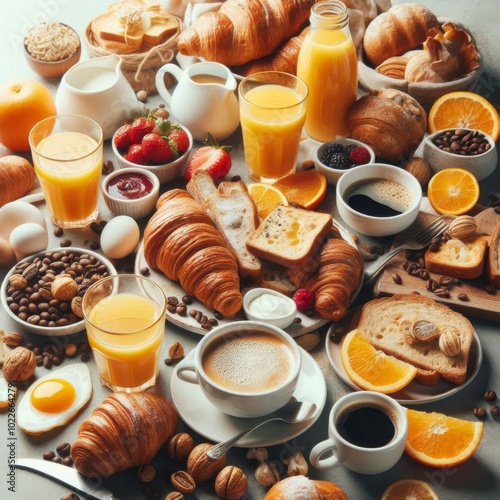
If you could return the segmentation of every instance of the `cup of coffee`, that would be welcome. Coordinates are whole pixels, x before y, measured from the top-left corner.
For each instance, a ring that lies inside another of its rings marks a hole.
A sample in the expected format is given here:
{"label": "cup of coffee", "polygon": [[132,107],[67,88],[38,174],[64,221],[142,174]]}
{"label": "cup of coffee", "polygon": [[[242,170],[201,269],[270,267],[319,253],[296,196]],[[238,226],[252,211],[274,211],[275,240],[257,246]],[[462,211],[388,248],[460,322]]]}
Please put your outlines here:
{"label": "cup of coffee", "polygon": [[297,385],[301,369],[301,352],[295,340],[283,330],[272,325],[255,321],[237,321],[216,327],[201,340],[194,351],[194,355],[186,358],[176,367],[175,376],[186,382],[199,384],[206,398],[221,411],[232,416],[250,418],[266,415],[282,407],[290,400]]}
{"label": "cup of coffee", "polygon": [[354,472],[370,475],[385,472],[396,464],[404,452],[408,428],[408,423],[405,409],[395,400],[383,394],[369,391],[361,391],[345,395],[336,402],[330,412],[328,426],[328,439],[319,443],[310,452],[310,462],[317,469],[331,469],[342,464]]}

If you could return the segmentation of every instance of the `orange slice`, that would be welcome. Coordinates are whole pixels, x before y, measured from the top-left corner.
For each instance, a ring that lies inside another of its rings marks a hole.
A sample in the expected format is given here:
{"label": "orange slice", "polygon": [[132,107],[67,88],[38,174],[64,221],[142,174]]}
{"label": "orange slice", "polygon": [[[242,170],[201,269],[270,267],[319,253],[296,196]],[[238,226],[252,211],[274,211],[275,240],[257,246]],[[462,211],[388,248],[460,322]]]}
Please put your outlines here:
{"label": "orange slice", "polygon": [[254,183],[247,186],[250,195],[256,204],[259,216],[263,219],[279,205],[288,205],[288,201],[284,194],[279,190],[271,185],[260,183]]}
{"label": "orange slice", "polygon": [[437,467],[451,467],[461,464],[471,457],[478,447],[481,441],[484,426],[483,422],[474,422],[434,412],[430,412],[408,409],[408,433],[405,451],[412,458],[426,465]]}
{"label": "orange slice", "polygon": [[426,482],[412,479],[405,479],[396,482],[388,486],[384,491],[381,497],[381,500],[439,500],[438,497],[434,491]]}
{"label": "orange slice", "polygon": [[327,180],[325,175],[314,170],[308,170],[294,173],[284,177],[275,182],[273,186],[281,191],[286,197],[289,203],[296,203],[306,209],[313,210],[318,207],[325,197],[327,188]]}
{"label": "orange slice", "polygon": [[461,128],[476,129],[488,134],[492,137],[495,142],[498,140],[500,133],[499,115],[495,108],[488,100],[476,93],[464,91],[457,91],[443,95],[435,101],[430,110],[428,116],[428,126],[430,134],[445,129]]}
{"label": "orange slice", "polygon": [[431,206],[440,214],[461,215],[470,211],[476,204],[480,195],[480,187],[478,182],[473,174],[463,169],[457,168],[448,168],[440,171],[433,175],[428,185],[427,194]]}
{"label": "orange slice", "polygon": [[386,394],[397,392],[407,386],[415,377],[418,370],[413,366],[394,357],[387,355],[381,351],[374,348],[369,342],[361,331],[356,329],[347,334],[342,344],[341,351],[341,358],[344,369],[351,380],[362,389],[375,391]]}

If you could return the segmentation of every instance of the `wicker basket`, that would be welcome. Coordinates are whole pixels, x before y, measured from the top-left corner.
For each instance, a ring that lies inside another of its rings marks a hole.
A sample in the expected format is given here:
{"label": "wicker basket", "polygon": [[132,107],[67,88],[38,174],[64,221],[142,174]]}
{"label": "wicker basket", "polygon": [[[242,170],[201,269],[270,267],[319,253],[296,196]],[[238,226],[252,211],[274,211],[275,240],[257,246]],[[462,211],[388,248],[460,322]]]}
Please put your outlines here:
{"label": "wicker basket", "polygon": [[[177,53],[177,43],[181,30],[182,23],[180,19],[176,18],[179,26],[177,32],[163,43],[156,46],[147,51],[128,54],[119,54],[123,61],[121,67],[122,73],[135,91],[144,90],[148,95],[157,93],[155,82],[156,73],[161,66],[172,61]],[[91,27],[91,23],[89,23],[85,30],[84,40],[87,51],[90,58],[111,55],[113,53],[99,46],[95,41]]]}

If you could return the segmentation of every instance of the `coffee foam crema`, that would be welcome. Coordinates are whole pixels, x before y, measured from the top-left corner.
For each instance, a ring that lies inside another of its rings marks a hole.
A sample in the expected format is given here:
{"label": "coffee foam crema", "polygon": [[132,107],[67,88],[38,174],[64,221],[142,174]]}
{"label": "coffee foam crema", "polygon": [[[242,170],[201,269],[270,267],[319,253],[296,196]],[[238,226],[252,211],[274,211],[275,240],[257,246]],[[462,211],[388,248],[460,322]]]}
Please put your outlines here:
{"label": "coffee foam crema", "polygon": [[227,335],[213,342],[206,350],[202,359],[203,368],[208,377],[217,384],[227,389],[238,392],[253,393],[269,391],[281,385],[289,378],[293,364],[293,355],[286,343],[278,337],[268,333],[254,331],[249,333],[234,335]]}
{"label": "coffee foam crema", "polygon": [[399,212],[403,212],[409,209],[413,202],[413,198],[409,190],[399,182],[393,180],[377,178],[373,179],[357,184],[350,190],[349,195],[360,194],[367,196],[377,202],[386,205]]}

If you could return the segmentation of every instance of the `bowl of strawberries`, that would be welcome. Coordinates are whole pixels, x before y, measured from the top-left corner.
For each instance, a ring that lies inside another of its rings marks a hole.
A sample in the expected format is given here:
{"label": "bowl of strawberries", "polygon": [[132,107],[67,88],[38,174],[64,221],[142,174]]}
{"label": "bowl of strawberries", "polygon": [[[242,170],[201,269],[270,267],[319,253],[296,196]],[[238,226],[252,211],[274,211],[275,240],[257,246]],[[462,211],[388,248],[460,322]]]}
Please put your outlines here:
{"label": "bowl of strawberries", "polygon": [[170,121],[161,108],[157,110],[146,110],[144,115],[137,117],[121,126],[114,134],[112,140],[112,149],[118,162],[119,168],[141,168],[153,173],[157,176],[161,184],[169,182],[180,176],[189,156],[193,146],[193,139],[189,130],[181,124]]}

